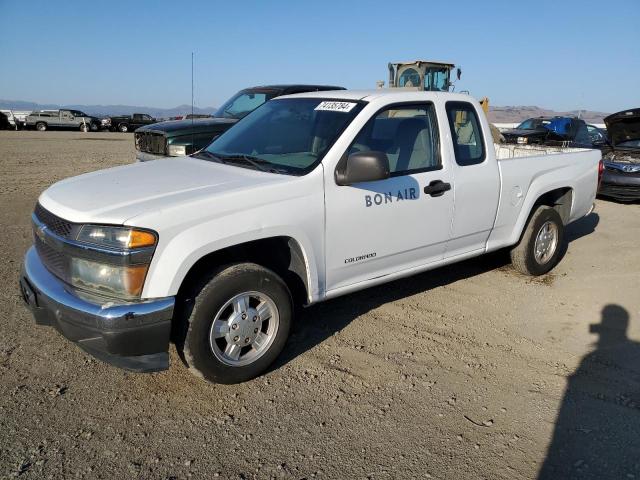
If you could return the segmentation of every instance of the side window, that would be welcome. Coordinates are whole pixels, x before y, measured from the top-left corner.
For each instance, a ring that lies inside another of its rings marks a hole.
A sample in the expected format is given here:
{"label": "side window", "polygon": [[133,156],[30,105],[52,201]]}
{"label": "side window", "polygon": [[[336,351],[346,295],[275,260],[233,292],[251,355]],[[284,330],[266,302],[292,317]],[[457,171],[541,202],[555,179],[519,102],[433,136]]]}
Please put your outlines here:
{"label": "side window", "polygon": [[446,108],[454,149],[457,164],[461,166],[467,166],[479,164],[483,162],[486,155],[484,142],[479,120],[475,109],[472,104],[465,102],[446,102]]}
{"label": "side window", "polygon": [[437,169],[441,167],[439,151],[439,139],[435,112],[432,104],[413,104],[390,107],[378,113],[374,118],[370,119],[357,136],[349,150],[349,154],[364,151],[380,151],[386,153],[389,160],[390,171],[391,175],[400,175],[410,173]]}

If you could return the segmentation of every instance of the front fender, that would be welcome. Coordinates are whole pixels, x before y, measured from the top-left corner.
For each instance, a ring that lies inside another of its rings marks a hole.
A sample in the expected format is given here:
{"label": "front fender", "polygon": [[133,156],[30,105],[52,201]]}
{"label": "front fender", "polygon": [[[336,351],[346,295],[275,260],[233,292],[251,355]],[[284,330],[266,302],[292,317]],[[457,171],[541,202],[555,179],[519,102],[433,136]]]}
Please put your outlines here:
{"label": "front fender", "polygon": [[253,241],[277,237],[288,237],[297,242],[303,255],[309,290],[308,294],[310,303],[319,297],[319,275],[317,267],[317,257],[311,240],[305,232],[298,228],[290,227],[275,227],[255,229],[231,235],[211,241],[206,232],[216,231],[217,226],[207,223],[196,227],[175,237],[159,252],[155,256],[149,271],[143,294],[143,298],[152,298],[176,295],[188,272],[200,259],[210,254],[223,249]]}

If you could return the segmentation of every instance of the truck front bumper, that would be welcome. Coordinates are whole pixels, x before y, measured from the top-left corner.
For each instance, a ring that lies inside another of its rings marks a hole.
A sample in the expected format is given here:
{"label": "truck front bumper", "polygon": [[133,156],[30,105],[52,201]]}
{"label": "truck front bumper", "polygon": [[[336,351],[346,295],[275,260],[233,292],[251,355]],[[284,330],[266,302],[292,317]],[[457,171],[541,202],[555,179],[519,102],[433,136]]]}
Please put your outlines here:
{"label": "truck front bumper", "polygon": [[167,369],[169,365],[168,347],[175,299],[172,297],[128,303],[119,303],[82,296],[50,273],[41,262],[36,250],[32,247],[26,254],[20,278],[20,288],[23,299],[34,316],[36,324],[53,326],[64,336],[97,358],[120,368],[138,372],[153,372]]}

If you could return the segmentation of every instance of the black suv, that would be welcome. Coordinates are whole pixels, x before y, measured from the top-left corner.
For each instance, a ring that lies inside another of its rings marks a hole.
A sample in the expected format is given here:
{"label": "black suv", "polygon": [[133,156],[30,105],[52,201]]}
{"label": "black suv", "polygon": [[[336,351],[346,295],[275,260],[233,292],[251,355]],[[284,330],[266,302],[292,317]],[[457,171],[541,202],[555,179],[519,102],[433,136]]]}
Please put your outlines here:
{"label": "black suv", "polygon": [[216,137],[228,129],[242,118],[267,101],[279,96],[314,91],[345,90],[343,87],[320,85],[304,85],[275,85],[254,87],[241,90],[220,107],[213,118],[195,119],[162,122],[139,128],[135,133],[136,158],[140,161],[146,161],[169,156],[177,156],[188,155],[200,150],[205,147]]}

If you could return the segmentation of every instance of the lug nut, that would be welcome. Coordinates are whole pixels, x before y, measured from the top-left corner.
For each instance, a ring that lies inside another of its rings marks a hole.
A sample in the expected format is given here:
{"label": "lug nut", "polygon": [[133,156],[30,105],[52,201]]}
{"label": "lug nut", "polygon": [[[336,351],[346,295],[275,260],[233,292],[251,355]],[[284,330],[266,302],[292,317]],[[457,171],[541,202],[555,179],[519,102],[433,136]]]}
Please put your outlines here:
{"label": "lug nut", "polygon": [[236,324],[232,324],[232,329],[236,330],[238,327],[238,325]]}
{"label": "lug nut", "polygon": [[253,322],[256,322],[258,319],[258,317],[256,316],[253,317]]}
{"label": "lug nut", "polygon": [[246,337],[248,338],[245,338],[245,343],[249,343],[250,339],[251,338]]}
{"label": "lug nut", "polygon": [[247,316],[245,313],[243,313],[241,318],[244,320],[248,317]]}
{"label": "lug nut", "polygon": [[239,337],[237,336],[236,337],[235,335],[234,340],[236,343],[239,339]]}
{"label": "lug nut", "polygon": [[258,328],[255,328],[254,331],[254,333],[257,333],[258,332]]}

